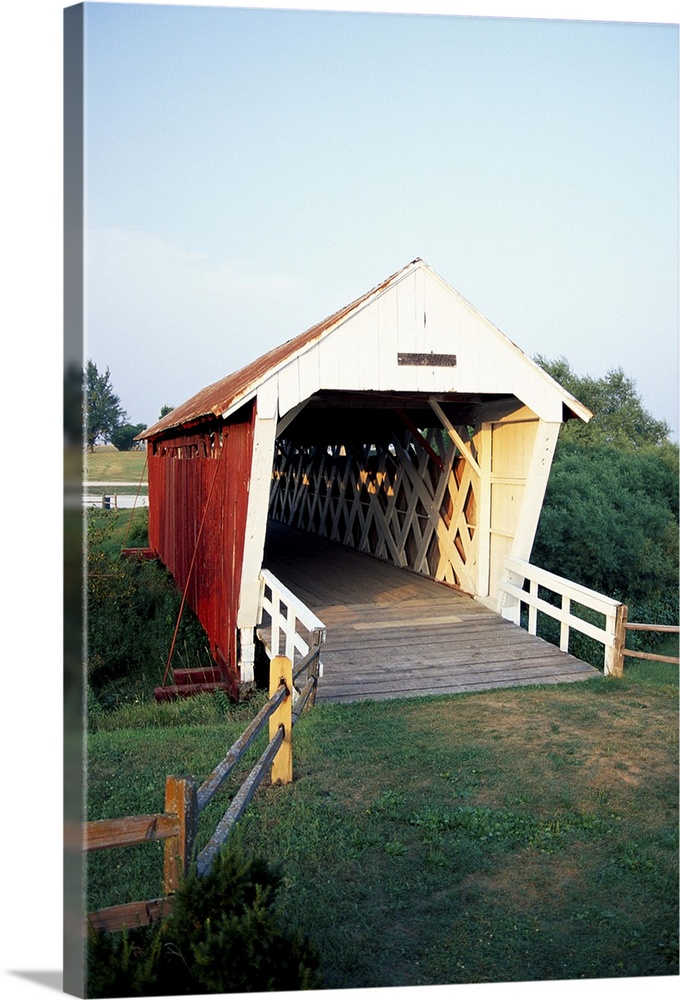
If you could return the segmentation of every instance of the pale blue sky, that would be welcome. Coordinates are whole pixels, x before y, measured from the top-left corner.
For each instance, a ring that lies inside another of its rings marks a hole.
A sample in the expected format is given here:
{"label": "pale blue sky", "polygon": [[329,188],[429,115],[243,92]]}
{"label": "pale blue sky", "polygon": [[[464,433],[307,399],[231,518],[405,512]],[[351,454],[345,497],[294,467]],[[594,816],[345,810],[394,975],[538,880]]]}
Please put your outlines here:
{"label": "pale blue sky", "polygon": [[87,352],[101,368],[110,366],[115,387],[134,422],[153,423],[164,403],[172,405],[320,320],[419,255],[529,354],[565,355],[579,373],[598,375],[619,364],[636,379],[648,409],[678,429],[678,29],[676,25],[90,3],[86,5],[86,90]]}

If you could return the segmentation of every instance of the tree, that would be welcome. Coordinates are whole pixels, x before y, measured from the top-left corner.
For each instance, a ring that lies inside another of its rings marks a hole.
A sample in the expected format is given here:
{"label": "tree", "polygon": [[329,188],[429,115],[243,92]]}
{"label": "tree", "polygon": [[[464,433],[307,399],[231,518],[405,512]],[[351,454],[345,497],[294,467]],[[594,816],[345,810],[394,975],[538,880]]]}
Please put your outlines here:
{"label": "tree", "polygon": [[607,443],[628,450],[651,445],[658,446],[669,440],[670,428],[665,421],[657,420],[644,408],[633,379],[627,376],[621,368],[613,368],[602,378],[576,375],[565,357],[550,360],[538,355],[533,359],[560,384],[593,412],[593,418],[586,426],[579,421],[572,421],[564,428],[560,440],[573,440],[584,444]]}
{"label": "tree", "polygon": [[87,418],[87,445],[91,451],[98,439],[108,442],[116,428],[127,419],[127,415],[121,406],[119,398],[114,392],[111,383],[110,371],[108,366],[104,374],[100,373],[95,363],[88,359],[84,379],[85,403]]}
{"label": "tree", "polygon": [[558,445],[549,480],[532,555],[533,562],[560,575],[612,597],[616,596],[628,603],[672,600],[677,593],[678,537],[677,502],[678,477],[662,455],[651,448],[631,452],[609,445],[580,446],[572,442]]}
{"label": "tree", "polygon": [[161,407],[159,418],[160,420],[169,413],[173,411],[174,407],[166,404]]}
{"label": "tree", "polygon": [[146,429],[147,425],[142,423],[135,425],[128,423],[124,423],[115,428],[111,435],[111,443],[120,451],[129,451],[140,447],[134,440],[142,431]]}

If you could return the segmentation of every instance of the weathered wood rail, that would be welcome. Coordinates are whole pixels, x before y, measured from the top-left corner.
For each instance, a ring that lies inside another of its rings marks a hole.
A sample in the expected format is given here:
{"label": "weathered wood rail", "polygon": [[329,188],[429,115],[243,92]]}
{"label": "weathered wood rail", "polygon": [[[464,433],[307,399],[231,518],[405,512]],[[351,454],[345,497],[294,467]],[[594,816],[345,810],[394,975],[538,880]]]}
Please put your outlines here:
{"label": "weathered wood rail", "polygon": [[[623,657],[637,658],[651,661],[675,663],[680,665],[680,658],[666,655],[637,650],[631,650],[624,647],[623,652]],[[680,631],[680,626],[656,625],[652,624],[632,623],[625,621],[624,626],[625,631],[639,631],[678,634]]]}
{"label": "weathered wood rail", "polygon": [[[313,704],[318,678],[319,646],[309,650],[293,672],[291,659],[281,656],[274,657],[270,664],[269,700],[263,707],[200,786],[192,777],[167,776],[163,813],[92,821],[83,824],[81,847],[88,852],[164,840],[163,897],[116,905],[88,913],[89,924],[96,929],[112,931],[146,925],[170,912],[174,895],[184,876],[194,867],[200,878],[208,874],[216,857],[236,823],[240,819],[265,776],[271,771],[271,783],[292,781],[292,729],[305,707]],[[239,788],[209,840],[199,853],[196,849],[198,818],[222,788],[248,749],[269,723],[267,746]],[[293,696],[296,681],[304,683],[293,708]]]}
{"label": "weathered wood rail", "polygon": [[[506,575],[499,586],[504,596],[503,616],[519,625],[522,605],[528,608],[528,632],[536,636],[538,611],[542,612],[560,623],[560,650],[568,651],[570,630],[573,629],[601,643],[604,650],[604,675],[622,676],[625,656],[654,661],[680,663],[680,658],[626,649],[626,632],[636,631],[679,633],[680,627],[660,625],[631,623],[627,622],[628,608],[624,604],[537,567],[525,561],[506,557],[504,564]],[[574,613],[574,604],[598,613],[604,618],[604,625],[600,627]],[[540,593],[540,589],[560,598],[559,607],[553,604]]]}

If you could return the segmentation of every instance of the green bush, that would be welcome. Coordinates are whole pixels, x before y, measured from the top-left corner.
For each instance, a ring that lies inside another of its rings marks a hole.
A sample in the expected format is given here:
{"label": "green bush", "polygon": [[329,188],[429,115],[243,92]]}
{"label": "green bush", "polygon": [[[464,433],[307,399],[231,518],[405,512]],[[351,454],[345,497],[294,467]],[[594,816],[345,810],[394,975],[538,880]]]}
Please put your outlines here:
{"label": "green bush", "polygon": [[633,603],[668,598],[677,601],[678,531],[677,513],[674,508],[678,485],[677,476],[661,454],[650,449],[627,453],[608,445],[587,447],[560,440],[555,456],[532,553],[533,562],[555,573],[605,594]]}
{"label": "green bush", "polygon": [[274,904],[281,879],[262,859],[247,860],[239,846],[227,845],[216,860],[210,874],[202,879],[192,875],[178,890],[171,916],[154,927],[118,933],[91,931],[88,942],[87,997],[150,996],[298,990],[321,987],[317,950],[297,932],[281,930],[282,919]]}
{"label": "green bush", "polygon": [[[677,475],[672,448],[644,448],[626,452],[609,445],[583,445],[566,439],[558,444],[531,556],[532,563],[628,605],[628,621],[666,625],[678,625],[678,566]],[[569,651],[601,668],[603,648],[593,640],[573,632]],[[652,652],[664,643],[664,633],[630,633],[627,637],[627,647]],[[545,620],[538,633],[554,643],[560,626]],[[602,626],[596,615],[593,622]]]}

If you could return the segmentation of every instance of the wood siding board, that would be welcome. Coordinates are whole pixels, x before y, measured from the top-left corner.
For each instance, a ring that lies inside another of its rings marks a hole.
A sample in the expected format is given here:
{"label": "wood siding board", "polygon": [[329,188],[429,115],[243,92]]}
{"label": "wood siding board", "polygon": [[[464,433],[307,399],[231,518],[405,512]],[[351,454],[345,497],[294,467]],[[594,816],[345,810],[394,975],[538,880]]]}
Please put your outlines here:
{"label": "wood siding board", "polygon": [[415,352],[424,352],[426,343],[425,292],[425,274],[421,269],[414,272],[415,297],[414,298],[414,313],[413,322],[415,335],[414,348]]}
{"label": "wood siding board", "polygon": [[[396,287],[397,307],[396,353],[414,351],[416,347],[415,320],[416,302],[415,281],[414,276],[411,275]],[[393,359],[393,369],[395,381],[394,388],[398,390],[413,388],[411,373],[406,369],[397,367],[396,355]]]}
{"label": "wood siding board", "polygon": [[524,493],[522,506],[515,526],[514,539],[511,552],[515,558],[529,560],[536,532],[560,427],[560,423],[549,423],[540,420],[534,434],[527,472],[527,483]]}
{"label": "wood siding board", "polygon": [[358,349],[358,360],[359,370],[356,384],[357,388],[368,390],[374,390],[376,386],[376,379],[379,375],[381,362],[379,336],[379,312],[378,303],[374,302],[368,305],[357,317]]}
{"label": "wood siding board", "polygon": [[299,361],[299,388],[300,400],[306,400],[319,390],[321,384],[320,379],[320,372],[319,353],[317,349],[314,351],[310,351],[300,356]]}
{"label": "wood siding board", "polygon": [[255,403],[257,416],[261,419],[277,418],[282,413],[278,393],[278,379],[274,377],[265,381],[258,390]]}
{"label": "wood siding board", "polygon": [[358,333],[359,318],[355,318],[353,322],[347,324],[343,331],[342,343],[337,360],[336,376],[339,387],[343,389],[359,388],[361,384],[361,377],[359,367],[360,340]]}
{"label": "wood siding board", "polygon": [[331,389],[340,388],[339,375],[339,360],[341,348],[341,344],[339,338],[333,337],[328,337],[320,343],[317,349],[319,356],[319,372],[320,386],[327,389]]}

